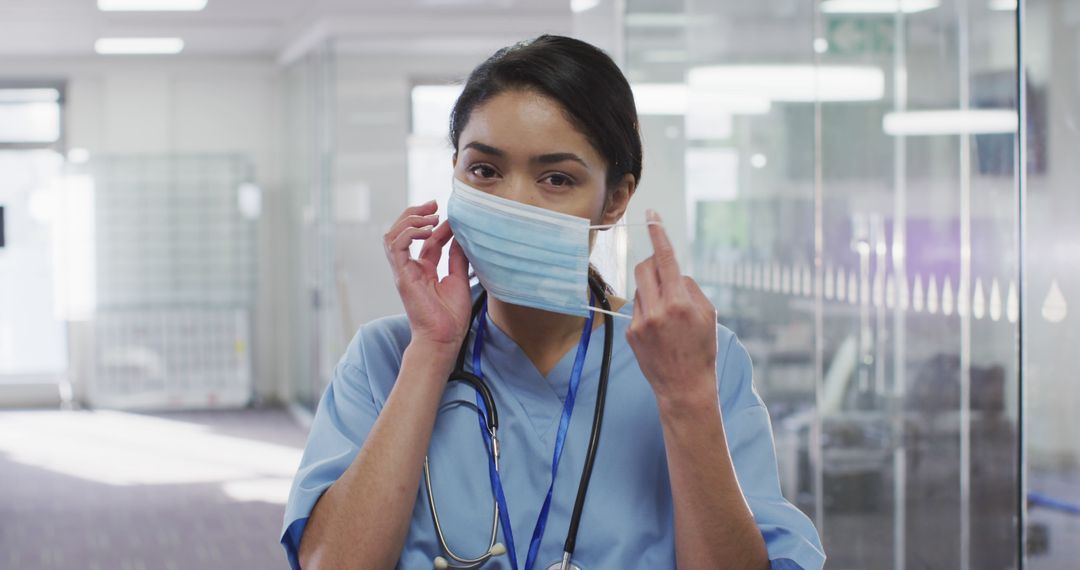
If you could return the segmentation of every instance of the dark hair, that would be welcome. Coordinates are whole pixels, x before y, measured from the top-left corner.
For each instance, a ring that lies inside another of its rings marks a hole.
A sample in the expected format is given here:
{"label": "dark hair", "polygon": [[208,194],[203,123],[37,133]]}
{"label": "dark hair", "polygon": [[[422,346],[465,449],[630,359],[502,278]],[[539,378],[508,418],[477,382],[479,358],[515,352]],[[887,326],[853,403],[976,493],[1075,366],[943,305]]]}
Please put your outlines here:
{"label": "dark hair", "polygon": [[611,191],[627,173],[633,174],[636,184],[641,178],[642,150],[636,108],[629,83],[612,59],[601,50],[585,42],[563,36],[543,35],[533,39],[500,49],[472,71],[453,109],[450,119],[450,141],[456,152],[460,137],[474,109],[495,96],[510,90],[532,90],[553,99],[561,104],[568,118],[607,162],[606,186]]}

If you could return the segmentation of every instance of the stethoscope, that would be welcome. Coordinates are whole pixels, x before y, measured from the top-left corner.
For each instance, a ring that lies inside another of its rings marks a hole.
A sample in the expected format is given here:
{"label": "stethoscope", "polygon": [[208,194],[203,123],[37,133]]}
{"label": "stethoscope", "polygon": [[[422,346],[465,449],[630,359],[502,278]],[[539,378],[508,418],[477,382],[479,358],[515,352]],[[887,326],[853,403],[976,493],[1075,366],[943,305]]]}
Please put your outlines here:
{"label": "stethoscope", "polygon": [[[465,557],[453,551],[446,540],[439,518],[431,482],[431,476],[428,458],[424,459],[424,475],[429,506],[438,541],[443,551],[450,559],[438,555],[433,561],[436,569],[457,568],[477,568],[493,557],[505,554],[508,548],[496,540],[500,523],[500,501],[502,497],[502,489],[497,477],[499,465],[498,414],[493,395],[482,378],[465,370],[464,365],[468,343],[467,337],[462,343],[454,369],[448,378],[448,382],[464,382],[475,389],[487,413],[483,414],[487,433],[489,437],[494,501],[491,531],[488,550],[483,554],[474,558]],[[590,439],[566,538],[564,544],[562,560],[549,565],[546,570],[581,570],[570,561],[576,545],[576,539],[598,445],[603,417],[613,338],[611,309],[602,285],[590,277],[589,286],[594,297],[605,313],[604,348]],[[470,322],[475,321],[486,301],[486,291],[482,291],[472,307]]]}

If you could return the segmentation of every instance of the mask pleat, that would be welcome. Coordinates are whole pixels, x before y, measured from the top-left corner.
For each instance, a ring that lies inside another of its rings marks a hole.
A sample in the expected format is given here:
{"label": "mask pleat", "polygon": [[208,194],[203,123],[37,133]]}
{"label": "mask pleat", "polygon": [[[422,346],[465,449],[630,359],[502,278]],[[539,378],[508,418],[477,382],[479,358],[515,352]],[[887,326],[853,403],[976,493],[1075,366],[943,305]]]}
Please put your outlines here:
{"label": "mask pleat", "polygon": [[586,315],[587,287],[589,260],[589,220],[519,203],[476,190],[455,179],[453,192],[447,208],[448,219],[457,241],[462,247],[482,285],[494,296],[506,302],[551,311],[581,316]]}

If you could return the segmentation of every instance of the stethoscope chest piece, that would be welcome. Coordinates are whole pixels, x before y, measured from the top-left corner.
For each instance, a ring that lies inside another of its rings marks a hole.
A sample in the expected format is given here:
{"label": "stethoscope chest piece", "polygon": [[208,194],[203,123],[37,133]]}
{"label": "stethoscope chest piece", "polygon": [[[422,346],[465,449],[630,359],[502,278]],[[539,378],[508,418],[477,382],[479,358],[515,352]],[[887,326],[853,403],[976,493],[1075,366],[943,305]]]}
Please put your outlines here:
{"label": "stethoscope chest piece", "polygon": [[[562,561],[557,561],[548,566],[545,570],[563,570]],[[571,562],[567,568],[570,570],[581,570],[579,566]]]}

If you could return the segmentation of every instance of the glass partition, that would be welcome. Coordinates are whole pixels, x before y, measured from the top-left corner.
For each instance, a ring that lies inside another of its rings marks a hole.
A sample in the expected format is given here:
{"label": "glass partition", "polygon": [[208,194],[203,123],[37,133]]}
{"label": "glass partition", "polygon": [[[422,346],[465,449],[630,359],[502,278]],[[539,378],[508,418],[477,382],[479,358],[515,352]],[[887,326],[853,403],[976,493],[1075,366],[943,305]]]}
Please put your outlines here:
{"label": "glass partition", "polygon": [[740,336],[754,359],[757,386],[771,411],[784,492],[819,525],[832,568],[1014,568],[1020,559],[1019,250],[1017,51],[1016,11],[978,0],[770,2],[748,3],[628,1],[626,43],[628,68],[642,107],[646,162],[640,194],[654,194],[668,224],[686,222],[684,260],[718,305],[722,322]]}
{"label": "glass partition", "polygon": [[1026,542],[1028,567],[1040,569],[1075,567],[1080,554],[1080,458],[1080,385],[1075,378],[1080,322],[1072,305],[1080,294],[1080,273],[1075,268],[1080,237],[1075,220],[1080,204],[1076,189],[1080,174],[1080,163],[1075,158],[1080,136],[1080,4],[1070,0],[1026,0],[1022,6],[1022,51],[1026,136],[1023,187],[1024,228],[1023,335],[1024,365],[1023,372],[1025,485],[1027,512]]}
{"label": "glass partition", "polygon": [[341,341],[335,334],[333,305],[336,301],[333,285],[333,251],[331,212],[332,167],[334,163],[333,117],[334,63],[332,42],[326,41],[317,45],[307,54],[288,65],[284,72],[286,150],[290,158],[286,171],[289,219],[285,225],[289,233],[288,243],[291,250],[282,258],[296,261],[288,286],[291,302],[289,308],[289,375],[293,380],[291,398],[306,407],[313,409],[324,389],[334,364],[341,353]]}

